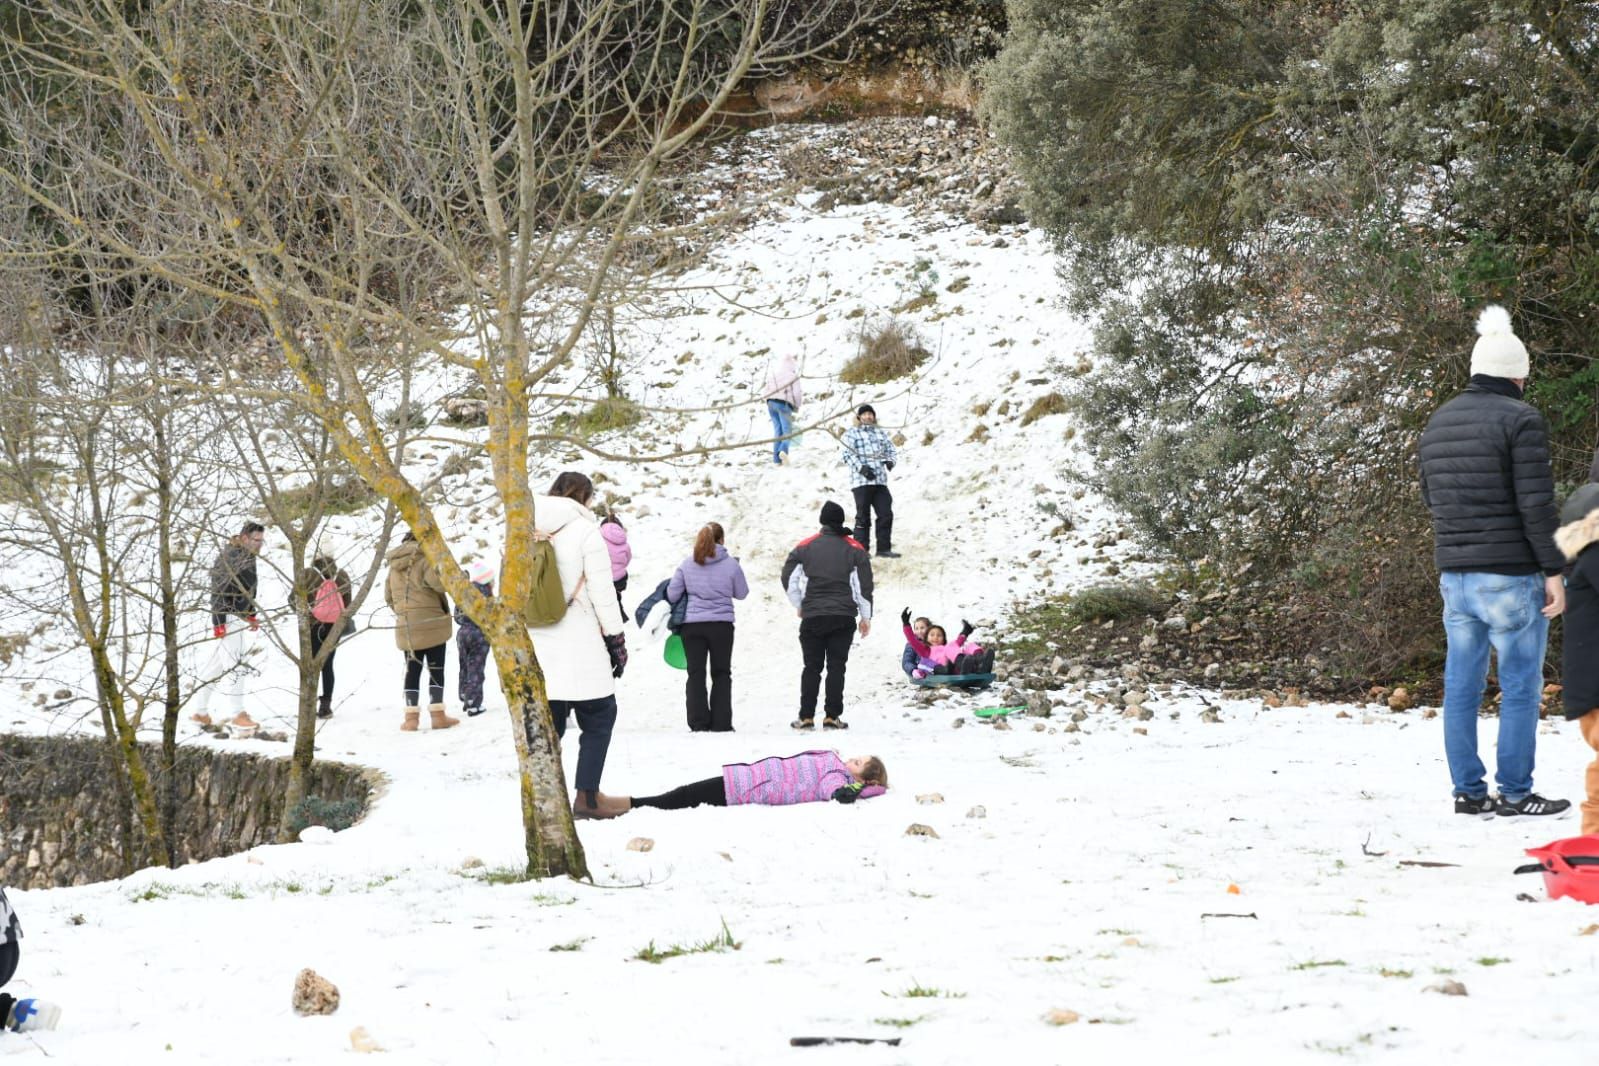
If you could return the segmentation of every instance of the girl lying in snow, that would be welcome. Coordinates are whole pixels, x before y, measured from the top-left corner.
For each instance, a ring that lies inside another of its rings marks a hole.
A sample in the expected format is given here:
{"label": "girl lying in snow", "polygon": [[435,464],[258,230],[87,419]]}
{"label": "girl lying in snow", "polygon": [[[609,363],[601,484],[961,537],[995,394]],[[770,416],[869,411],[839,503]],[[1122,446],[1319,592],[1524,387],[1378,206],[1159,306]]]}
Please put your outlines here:
{"label": "girl lying in snow", "polygon": [[845,804],[882,794],[889,786],[883,762],[873,755],[842,760],[836,751],[811,750],[787,757],[769,757],[755,762],[723,765],[722,774],[651,797],[600,797],[601,809],[613,817],[635,808],[682,809],[698,806],[785,805],[833,800]]}
{"label": "girl lying in snow", "polygon": [[988,673],[993,670],[994,651],[969,642],[968,638],[975,628],[963,619],[962,629],[953,642],[948,642],[943,627],[929,623],[924,630],[919,623],[913,628],[908,607],[901,613],[902,627],[909,649],[917,658],[916,666],[909,673],[913,679],[925,678],[931,674],[960,675]]}

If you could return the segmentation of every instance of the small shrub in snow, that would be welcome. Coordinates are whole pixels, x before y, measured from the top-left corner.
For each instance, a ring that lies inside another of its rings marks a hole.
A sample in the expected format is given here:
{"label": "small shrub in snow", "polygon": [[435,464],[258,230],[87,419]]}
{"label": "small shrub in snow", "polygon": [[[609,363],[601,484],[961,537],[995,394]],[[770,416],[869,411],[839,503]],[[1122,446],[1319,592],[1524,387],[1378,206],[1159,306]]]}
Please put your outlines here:
{"label": "small shrub in snow", "polygon": [[641,421],[642,413],[636,404],[623,397],[607,397],[597,401],[588,410],[576,415],[564,414],[556,418],[555,427],[558,432],[579,437],[589,437],[603,433],[629,428]]}
{"label": "small shrub in snow", "polygon": [[891,318],[878,327],[863,327],[858,336],[859,352],[840,369],[839,380],[852,385],[882,384],[905,376],[915,371],[931,354],[923,345],[913,326],[901,319]]}
{"label": "small shrub in snow", "polygon": [[1064,396],[1058,392],[1052,391],[1034,401],[1023,414],[1020,420],[1020,425],[1024,427],[1044,417],[1066,413],[1068,409],[1068,404]]}
{"label": "small shrub in snow", "polygon": [[287,821],[288,828],[295,834],[310,826],[324,826],[336,832],[349,828],[364,814],[365,804],[358,800],[327,800],[315,795],[307,795],[291,812]]}
{"label": "small shrub in snow", "polygon": [[395,430],[402,428],[417,430],[426,428],[429,424],[426,412],[422,404],[417,401],[411,401],[406,404],[391,409],[382,415],[383,422],[389,428]]}

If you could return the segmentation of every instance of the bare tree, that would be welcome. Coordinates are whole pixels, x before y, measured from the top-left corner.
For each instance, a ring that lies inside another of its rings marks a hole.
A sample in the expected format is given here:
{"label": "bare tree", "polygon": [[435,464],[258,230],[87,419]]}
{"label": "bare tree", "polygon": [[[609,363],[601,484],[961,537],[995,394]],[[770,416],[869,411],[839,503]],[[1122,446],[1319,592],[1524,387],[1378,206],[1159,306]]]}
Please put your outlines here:
{"label": "bare tree", "polygon": [[[326,429],[343,459],[400,514],[454,597],[489,637],[512,718],[530,875],[588,874],[572,821],[543,679],[521,611],[529,593],[534,494],[528,482],[528,449],[562,436],[545,430],[566,394],[562,381],[597,309],[621,302],[626,287],[651,283],[646,267],[663,242],[688,241],[716,223],[677,203],[658,186],[663,166],[703,131],[745,78],[820,52],[857,26],[865,0],[572,0],[505,5],[482,0],[171,1],[141,9],[97,0],[41,0],[37,39],[11,43],[14,72],[30,86],[71,86],[70,115],[42,89],[11,95],[0,128],[0,177],[41,221],[10,242],[15,255],[61,240],[217,300],[218,312],[260,325],[298,385],[295,400]],[[363,369],[400,347],[475,377],[487,398],[488,453],[506,530],[502,596],[488,602],[467,583],[431,509],[380,419]],[[56,163],[72,157],[103,193],[83,203],[84,181]],[[112,130],[83,151],[85,120]]]}

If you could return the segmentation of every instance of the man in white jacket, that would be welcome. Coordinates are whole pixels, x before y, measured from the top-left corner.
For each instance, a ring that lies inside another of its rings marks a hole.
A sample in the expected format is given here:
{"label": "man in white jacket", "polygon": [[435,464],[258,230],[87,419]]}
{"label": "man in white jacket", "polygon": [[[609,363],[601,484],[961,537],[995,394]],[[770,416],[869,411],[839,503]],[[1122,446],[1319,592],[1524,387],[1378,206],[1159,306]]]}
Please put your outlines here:
{"label": "man in white jacket", "polygon": [[581,733],[575,773],[575,818],[607,818],[617,814],[602,804],[598,789],[616,716],[615,683],[627,661],[623,617],[611,585],[611,562],[597,519],[588,506],[595,493],[589,477],[571,471],[560,473],[547,495],[534,497],[535,530],[548,536],[555,551],[557,569],[568,604],[562,620],[552,625],[529,627],[535,653],[546,678],[547,692],[557,734],[563,737],[569,717],[574,714]]}

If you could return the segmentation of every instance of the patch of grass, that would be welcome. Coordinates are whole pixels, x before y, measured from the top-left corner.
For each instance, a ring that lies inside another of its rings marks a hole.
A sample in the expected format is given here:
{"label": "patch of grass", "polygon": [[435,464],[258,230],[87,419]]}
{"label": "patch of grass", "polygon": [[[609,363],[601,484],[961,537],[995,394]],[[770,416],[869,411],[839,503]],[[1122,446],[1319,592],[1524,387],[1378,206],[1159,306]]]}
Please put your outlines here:
{"label": "patch of grass", "polygon": [[1068,407],[1065,397],[1058,392],[1052,391],[1034,401],[1021,416],[1020,426],[1024,427],[1047,416],[1067,413]]}
{"label": "patch of grass", "polygon": [[903,1029],[914,1025],[925,1019],[925,1015],[912,1018],[878,1018],[873,1020],[873,1024]]}
{"label": "patch of grass", "polygon": [[277,492],[270,511],[281,521],[296,521],[305,517],[320,497],[321,512],[326,515],[354,514],[366,509],[377,499],[375,493],[357,477],[352,476],[341,479],[332,479],[322,485],[311,483]]}
{"label": "patch of grass", "polygon": [[492,885],[516,884],[528,881],[531,877],[526,867],[520,866],[505,866],[486,869],[484,875],[485,882]]}
{"label": "patch of grass", "polygon": [[576,904],[576,897],[565,897],[542,893],[532,896],[532,901],[536,906],[545,907],[566,906]]}
{"label": "patch of grass", "polygon": [[1131,936],[1136,934],[1135,930],[1119,928],[1105,928],[1097,931],[1097,935]]}
{"label": "patch of grass", "polygon": [[169,898],[170,887],[158,884],[152,884],[142,891],[130,897],[133,902],[149,901]]}
{"label": "patch of grass", "polygon": [[[949,999],[966,998],[966,993],[943,990],[933,987],[922,986],[917,982],[913,981],[913,985],[909,988],[898,994],[900,998],[940,998]],[[893,994],[884,991],[883,995],[888,996]]]}
{"label": "patch of grass", "polygon": [[1216,985],[1228,984],[1240,980],[1241,976],[1224,976],[1220,977],[1209,978],[1209,983]]}
{"label": "patch of grass", "polygon": [[1061,955],[1047,955],[1040,957],[1040,961],[1047,963],[1058,963],[1068,961],[1070,957]]}
{"label": "patch of grass", "polygon": [[1006,638],[1007,655],[1019,659],[1044,655],[1059,635],[1082,625],[1164,615],[1171,601],[1168,595],[1152,585],[1144,583],[1114,583],[1092,586],[1064,596],[1038,601],[1019,610],[1011,633]]}
{"label": "patch of grass", "polygon": [[691,944],[677,944],[664,948],[657,948],[653,940],[644,948],[635,954],[634,958],[641,961],[657,964],[667,959],[693,954],[708,953],[718,953],[742,948],[742,944],[734,939],[726,922],[723,919],[720,932],[710,939]]}
{"label": "patch of grass", "polygon": [[590,938],[586,937],[580,937],[571,941],[561,944],[552,945],[549,950],[552,952],[573,952],[580,951],[582,947]]}
{"label": "patch of grass", "polygon": [[368,891],[382,887],[397,879],[397,875],[387,874],[368,881],[365,886]]}
{"label": "patch of grass", "polygon": [[1388,978],[1396,978],[1407,979],[1413,977],[1414,973],[1412,970],[1384,967],[1379,970],[1379,974],[1383,977]]}
{"label": "patch of grass", "polygon": [[1344,967],[1348,964],[1343,960],[1313,960],[1298,964],[1290,968],[1295,971],[1300,971],[1330,967]]}
{"label": "patch of grass", "polygon": [[636,404],[623,397],[606,397],[597,401],[585,411],[577,415],[563,414],[556,418],[554,425],[558,432],[577,437],[590,437],[603,433],[630,428],[642,420],[642,412]]}
{"label": "patch of grass", "polygon": [[1490,967],[1508,963],[1513,960],[1503,957],[1484,956],[1474,960],[1479,965],[1485,967]]}
{"label": "patch of grass", "polygon": [[903,320],[892,318],[876,328],[864,327],[858,335],[859,352],[843,366],[839,373],[840,380],[851,385],[882,384],[909,375],[932,355],[923,345],[913,326]]}

